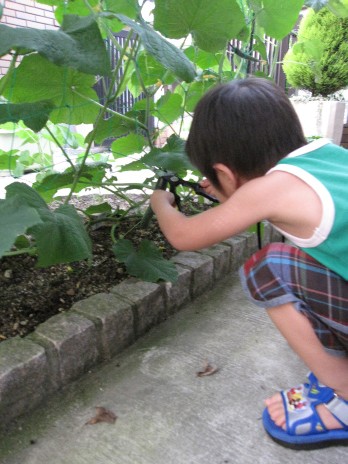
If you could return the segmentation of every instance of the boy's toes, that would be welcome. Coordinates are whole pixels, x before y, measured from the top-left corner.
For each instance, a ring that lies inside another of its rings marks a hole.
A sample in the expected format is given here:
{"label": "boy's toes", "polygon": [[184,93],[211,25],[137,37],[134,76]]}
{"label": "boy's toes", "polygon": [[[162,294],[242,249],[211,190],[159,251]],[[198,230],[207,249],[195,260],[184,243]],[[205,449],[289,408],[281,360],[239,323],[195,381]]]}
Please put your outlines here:
{"label": "boy's toes", "polygon": [[267,407],[272,405],[273,404],[277,404],[281,403],[282,405],[282,398],[280,392],[277,392],[272,396],[266,399],[265,402],[265,403]]}
{"label": "boy's toes", "polygon": [[280,393],[276,393],[276,394],[269,398],[265,399],[265,404],[272,419],[275,424],[280,427],[285,428],[286,421],[284,407],[282,399]]}

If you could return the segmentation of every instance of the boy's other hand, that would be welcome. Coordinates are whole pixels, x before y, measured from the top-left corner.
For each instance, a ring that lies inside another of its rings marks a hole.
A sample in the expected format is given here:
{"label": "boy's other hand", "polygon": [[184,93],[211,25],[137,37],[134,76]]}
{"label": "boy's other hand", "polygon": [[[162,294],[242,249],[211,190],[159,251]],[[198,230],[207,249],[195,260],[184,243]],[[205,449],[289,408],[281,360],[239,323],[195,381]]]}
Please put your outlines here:
{"label": "boy's other hand", "polygon": [[220,203],[222,203],[228,199],[228,196],[224,195],[221,191],[214,187],[211,182],[207,179],[203,179],[203,180],[199,182],[200,186],[204,189],[206,193],[213,197],[214,197],[219,200]]}
{"label": "boy's other hand", "polygon": [[204,189],[206,193],[210,195],[215,196],[215,190],[211,183],[208,179],[203,179],[203,180],[199,182],[200,186]]}

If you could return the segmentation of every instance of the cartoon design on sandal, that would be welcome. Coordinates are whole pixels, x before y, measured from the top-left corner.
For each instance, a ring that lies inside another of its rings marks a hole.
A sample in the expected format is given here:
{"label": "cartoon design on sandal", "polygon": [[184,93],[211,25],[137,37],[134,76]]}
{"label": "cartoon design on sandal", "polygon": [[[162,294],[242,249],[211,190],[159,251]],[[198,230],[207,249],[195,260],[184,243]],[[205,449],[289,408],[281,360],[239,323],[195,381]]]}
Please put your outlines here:
{"label": "cartoon design on sandal", "polygon": [[[323,385],[319,384],[313,373],[310,373],[308,377],[310,384],[306,383],[281,392],[286,418],[286,425],[285,430],[274,423],[266,407],[263,413],[263,424],[265,429],[272,439],[278,443],[286,447],[296,449],[312,449],[321,448],[334,445],[348,445],[348,402],[338,397],[332,389]],[[317,411],[317,406],[323,403],[326,407],[337,420],[341,424],[342,428],[330,430],[326,428]]]}
{"label": "cartoon design on sandal", "polygon": [[286,392],[289,408],[289,409],[293,410],[300,409],[306,406],[307,402],[303,394],[304,387],[301,384],[300,386],[291,388],[291,389]]}

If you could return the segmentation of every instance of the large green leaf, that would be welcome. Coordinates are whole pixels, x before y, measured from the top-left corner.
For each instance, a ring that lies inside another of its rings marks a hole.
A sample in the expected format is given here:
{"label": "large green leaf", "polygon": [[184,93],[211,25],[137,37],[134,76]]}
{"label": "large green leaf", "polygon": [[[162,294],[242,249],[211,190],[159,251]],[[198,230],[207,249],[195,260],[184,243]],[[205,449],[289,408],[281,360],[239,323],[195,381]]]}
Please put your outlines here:
{"label": "large green leaf", "polygon": [[111,12],[115,13],[122,14],[135,20],[140,10],[138,0],[104,0],[104,9]]}
{"label": "large green leaf", "polygon": [[183,100],[181,95],[168,91],[157,101],[154,110],[150,113],[166,124],[170,124],[180,117],[183,112]]}
{"label": "large green leaf", "polygon": [[[84,146],[84,135],[72,131],[72,128],[64,124],[54,124],[48,123],[48,127],[50,131],[50,133],[44,129],[39,135],[51,142],[55,142],[57,141],[63,146],[67,145],[73,149],[77,149]],[[78,130],[80,128],[75,128]]]}
{"label": "large green leaf", "polygon": [[56,264],[77,261],[84,259],[91,259],[92,255],[92,246],[90,238],[83,224],[81,219],[72,205],[60,205],[46,220],[43,224],[36,225],[30,229],[30,233],[35,237],[36,244],[38,251],[38,267],[44,267]]}
{"label": "large green leaf", "polygon": [[[56,19],[59,23],[63,22],[64,15],[69,14],[75,14],[81,16],[87,16],[91,14],[90,7],[92,7],[96,12],[100,7],[105,11],[111,11],[114,13],[121,13],[131,18],[135,19],[140,9],[137,0],[105,0],[101,3],[100,0],[89,0],[87,3],[86,0],[70,0],[66,1],[56,0],[40,0],[44,3],[46,3],[56,7],[54,11]],[[117,18],[113,18],[107,21],[108,29],[118,33],[123,28],[123,24]],[[101,29],[102,31],[105,25],[101,24]]]}
{"label": "large green leaf", "polygon": [[[69,167],[65,172],[49,174],[40,181],[35,182],[33,185],[34,190],[39,193],[44,200],[48,202],[52,201],[57,192],[61,189],[67,188],[71,188],[75,177],[75,172]],[[100,164],[88,165],[84,166],[80,174],[79,180],[75,187],[74,192],[76,193],[88,187],[99,187],[102,185],[102,181],[105,176],[105,172],[108,165],[101,163]]]}
{"label": "large green leaf", "polygon": [[19,182],[15,182],[10,184],[6,188],[6,199],[13,198],[17,196],[21,198],[22,203],[36,209],[41,215],[45,216],[46,212],[49,212],[49,209],[46,203],[34,189],[23,183]]}
{"label": "large green leaf", "polygon": [[[153,56],[148,53],[145,50],[138,54],[136,66],[138,71],[140,72],[142,81],[145,86],[149,86],[159,84],[163,84],[167,85],[173,83],[175,79],[174,75],[167,70],[162,64],[155,60]],[[134,87],[139,87],[138,94],[140,94],[143,90],[139,82],[138,75],[135,71],[132,73],[131,82]]]}
{"label": "large green leaf", "polygon": [[181,177],[186,175],[187,170],[192,170],[194,169],[188,160],[187,156],[185,154],[178,152],[165,152],[161,150],[153,149],[149,154],[144,156],[142,159],[145,165],[151,166],[155,166],[163,171],[167,171],[174,172]]}
{"label": "large green leaf", "polygon": [[[138,0],[104,0],[102,4],[103,10],[114,13],[123,14],[128,17],[134,19],[138,17],[140,10]],[[101,19],[103,20],[99,21],[103,33],[105,29],[105,36],[108,37],[110,32],[116,33],[124,29],[123,23],[115,16],[111,18],[101,18],[99,15],[99,20]]]}
{"label": "large green leaf", "polygon": [[88,74],[99,75],[106,75],[110,73],[110,64],[105,45],[100,34],[99,28],[92,16],[86,17],[80,17],[76,15],[66,15],[63,22],[62,29],[58,31],[52,30],[43,30],[27,28],[14,28],[1,24],[0,27],[0,57],[14,50],[18,52],[24,51],[36,51],[50,61],[59,66],[69,67]]}
{"label": "large green leaf", "polygon": [[[219,70],[221,59],[224,54],[225,57],[225,53],[217,52],[218,53],[213,53],[205,51],[193,46],[189,46],[184,52],[187,57],[197,66],[203,70],[211,69],[217,71]],[[222,70],[231,70],[231,64],[227,58],[224,59]]]}
{"label": "large green leaf", "polygon": [[177,280],[178,273],[174,263],[165,259],[155,245],[148,240],[144,240],[140,243],[138,251],[135,249],[133,244],[127,239],[121,239],[113,246],[113,250],[117,259],[121,262],[125,263],[127,271],[130,275],[137,277],[145,281],[154,282],[161,280],[173,282]]}
{"label": "large green leaf", "polygon": [[[88,0],[88,4],[85,0],[69,0],[65,1],[57,0],[50,0],[50,5],[55,6],[54,11],[55,17],[60,24],[62,24],[65,15],[69,14],[73,14],[81,16],[89,16],[91,13],[89,6],[93,8],[97,7],[99,0]],[[46,3],[46,1],[43,2]]]}
{"label": "large green leaf", "polygon": [[280,40],[290,33],[299,18],[299,14],[303,5],[304,1],[302,0],[251,0],[251,4],[256,15],[255,17],[258,25],[263,28],[266,34],[276,39]]}
{"label": "large green leaf", "polygon": [[228,40],[236,38],[245,24],[244,17],[236,0],[189,0],[157,0],[154,12],[154,27],[167,37],[177,39],[192,34],[197,46],[203,50],[214,52],[224,49]]}
{"label": "large green leaf", "polygon": [[91,258],[91,241],[88,235],[81,219],[78,215],[74,207],[70,205],[63,205],[51,212],[46,203],[34,189],[23,183],[15,182],[6,187],[6,202],[17,202],[18,209],[24,214],[30,215],[33,210],[36,214],[37,220],[32,222],[25,230],[18,228],[19,232],[16,234],[23,233],[26,229],[35,239],[39,259],[38,266],[48,266],[60,263],[76,261],[83,259]]}
{"label": "large green leaf", "polygon": [[[125,135],[131,131],[135,130],[139,125],[136,119],[132,120],[126,119],[121,115],[116,114],[111,117],[107,119],[99,121],[98,125],[95,130],[94,135],[94,139],[96,143],[103,143],[104,140],[111,137],[119,137]],[[89,142],[92,134],[91,133],[87,135],[86,141]]]}
{"label": "large green leaf", "polygon": [[190,162],[185,151],[185,141],[174,135],[168,138],[167,143],[162,149],[155,148],[141,158],[140,160],[132,162],[122,167],[121,171],[137,170],[151,168],[157,168],[164,171],[174,172],[181,177],[185,176],[188,170],[192,171],[195,169]]}
{"label": "large green leaf", "polygon": [[135,31],[141,38],[143,45],[148,52],[160,63],[179,78],[187,82],[191,82],[195,77],[195,70],[193,65],[181,50],[165,39],[155,31],[145,24],[140,24],[123,15],[118,14],[117,17],[126,25]]}
{"label": "large green leaf", "polygon": [[21,201],[20,196],[15,196],[4,200],[0,200],[0,258],[5,252],[9,251],[12,246],[15,242],[18,235],[25,233],[30,227],[41,222],[40,216],[39,215],[35,208],[29,207]]}
{"label": "large green leaf", "polygon": [[112,208],[110,204],[106,202],[101,203],[96,205],[91,205],[87,208],[84,211],[85,214],[90,215],[95,215],[93,214],[102,215],[111,214],[112,212]]}
{"label": "large green leaf", "polygon": [[45,100],[51,101],[55,108],[50,115],[50,120],[55,123],[79,124],[86,123],[93,123],[95,120],[99,111],[98,107],[86,99],[98,100],[97,94],[92,88],[95,82],[95,77],[81,73],[70,68],[65,68],[57,66],[47,60],[43,57],[37,54],[33,54],[23,58],[19,66],[2,79],[6,79],[6,84],[3,95],[14,103],[21,103],[25,102],[30,103]]}
{"label": "large green leaf", "polygon": [[36,132],[40,131],[44,127],[48,120],[51,111],[53,110],[54,106],[51,101],[40,101],[33,103],[26,103],[14,104],[8,103],[0,104],[0,124],[7,122],[17,122],[21,119],[26,126]]}
{"label": "large green leaf", "polygon": [[259,53],[262,60],[263,59],[266,63],[268,60],[268,58],[266,46],[264,40],[256,35],[254,35],[254,42],[253,51]]}
{"label": "large green leaf", "polygon": [[132,154],[137,153],[141,153],[144,147],[148,144],[147,140],[144,136],[137,134],[129,134],[129,135],[119,138],[113,142],[111,146],[111,150],[115,158],[119,157],[123,157]]}
{"label": "large green leaf", "polygon": [[[216,78],[207,78],[203,77],[203,80],[190,83],[187,87],[185,99],[185,110],[188,112],[193,112],[198,102],[203,96],[212,86],[216,85]],[[183,90],[178,87],[175,92],[180,92]]]}
{"label": "large green leaf", "polygon": [[12,171],[15,169],[16,165],[16,161],[18,158],[20,152],[16,149],[8,151],[4,151],[0,149],[0,170],[7,170]]}

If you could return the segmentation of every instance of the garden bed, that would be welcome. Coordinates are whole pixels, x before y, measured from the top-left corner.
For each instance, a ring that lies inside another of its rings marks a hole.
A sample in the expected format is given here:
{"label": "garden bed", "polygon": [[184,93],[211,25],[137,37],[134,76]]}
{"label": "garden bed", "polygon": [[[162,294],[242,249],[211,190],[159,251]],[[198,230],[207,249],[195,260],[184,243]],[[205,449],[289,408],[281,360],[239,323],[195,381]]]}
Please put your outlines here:
{"label": "garden bed", "polygon": [[[123,264],[117,261],[112,251],[111,224],[105,223],[90,232],[93,245],[93,261],[91,266],[85,261],[40,268],[36,268],[36,258],[28,255],[13,256],[0,258],[0,342],[18,335],[23,337],[32,332],[38,324],[44,322],[52,316],[68,310],[76,302],[97,293],[104,292],[129,277]],[[148,239],[155,243],[162,251],[164,257],[169,258],[176,253],[160,232],[156,220],[152,219],[148,228],[140,228],[138,216],[129,216],[120,223],[118,234],[124,234],[128,231],[127,236],[135,245],[142,239]],[[75,201],[75,205],[84,208],[96,201],[95,196],[90,195],[82,197]],[[117,201],[114,197],[108,197],[108,201],[114,208]]]}

